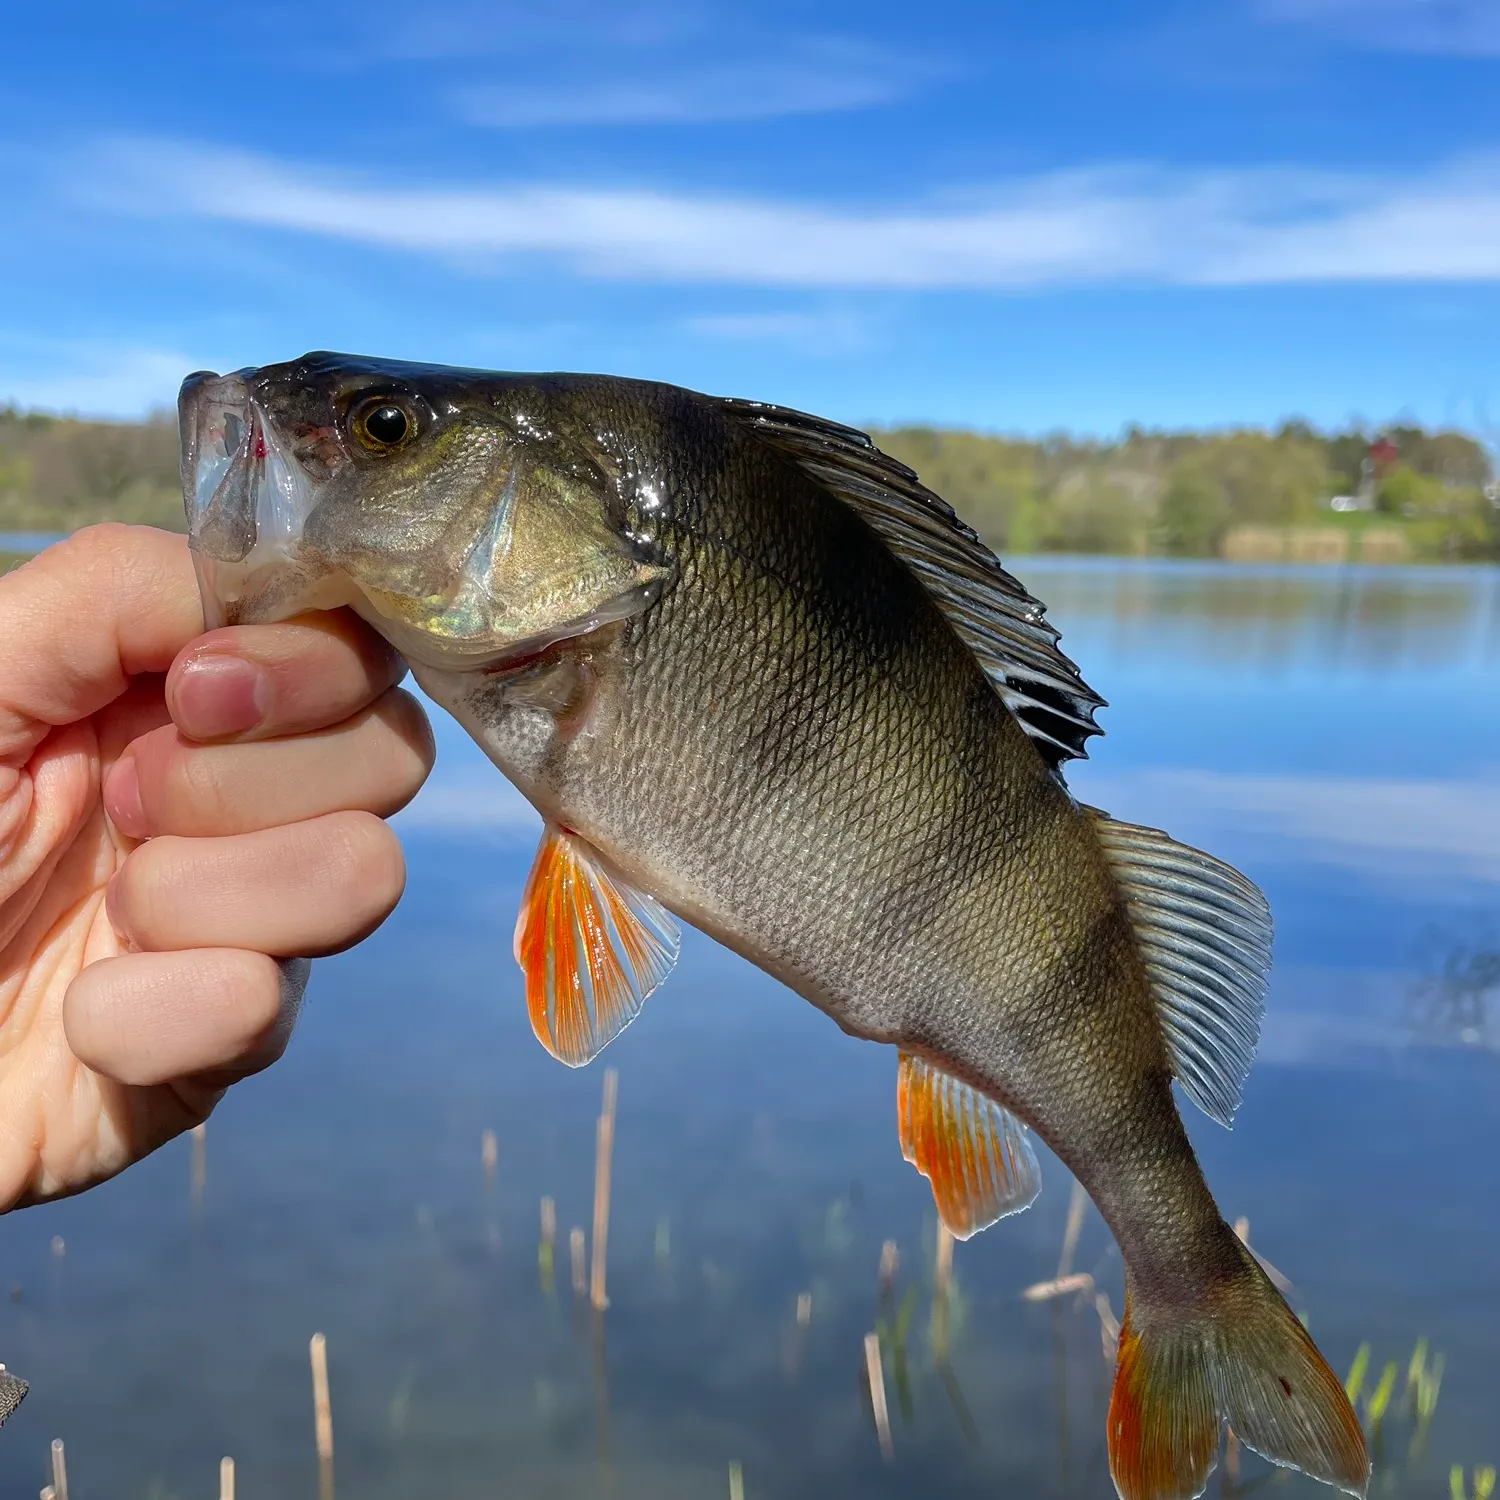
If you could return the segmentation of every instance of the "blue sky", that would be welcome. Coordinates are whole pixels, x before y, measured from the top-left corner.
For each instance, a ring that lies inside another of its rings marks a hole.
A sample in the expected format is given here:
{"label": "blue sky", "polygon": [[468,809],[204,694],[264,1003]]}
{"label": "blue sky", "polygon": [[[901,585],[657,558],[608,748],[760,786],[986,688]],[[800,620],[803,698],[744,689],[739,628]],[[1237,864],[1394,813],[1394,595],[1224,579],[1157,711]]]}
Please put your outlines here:
{"label": "blue sky", "polygon": [[126,416],[169,401],[187,369],[263,363],[319,347],[502,368],[599,369],[796,404],[854,422],[917,420],[1017,431],[1268,422],[1287,415],[1500,425],[1500,6],[1493,0],[1078,0],[680,4],[673,0],[454,1],[440,6],[75,4],[15,7],[0,52],[0,401]]}

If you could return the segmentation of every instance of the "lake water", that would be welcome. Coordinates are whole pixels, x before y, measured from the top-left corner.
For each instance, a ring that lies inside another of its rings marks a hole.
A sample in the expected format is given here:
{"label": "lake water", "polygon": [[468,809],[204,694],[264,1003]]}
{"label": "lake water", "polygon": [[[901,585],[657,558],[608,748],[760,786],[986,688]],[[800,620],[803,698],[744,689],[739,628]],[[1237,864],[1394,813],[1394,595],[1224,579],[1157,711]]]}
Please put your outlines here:
{"label": "lake water", "polygon": [[[851,1041],[800,999],[691,932],[678,970],[604,1059],[620,1072],[609,1252],[609,1308],[601,1326],[577,1306],[568,1284],[567,1230],[590,1222],[602,1066],[571,1073],[542,1053],[526,1022],[510,934],[537,827],[529,812],[450,725],[433,782],[400,820],[411,872],[399,914],[359,951],[317,965],[300,1029],[284,1062],[229,1096],[206,1130],[201,1194],[186,1139],[99,1191],[0,1220],[0,1360],[32,1381],[32,1395],[0,1435],[0,1494],[31,1497],[47,1479],[48,1440],[65,1438],[73,1500],[212,1496],[221,1454],[236,1457],[240,1500],[318,1494],[307,1356],[312,1332],[328,1335],[338,1494],[372,1500],[683,1500],[730,1495],[730,1463],[740,1464],[745,1500],[847,1497],[1111,1496],[1102,1447],[1109,1376],[1093,1302],[1025,1303],[1019,1291],[1056,1271],[1071,1183],[1051,1158],[1037,1206],[957,1249],[948,1360],[936,1362],[930,1337],[934,1220],[926,1185],[899,1159],[891,1052]],[[1387,1360],[1400,1362],[1372,1494],[1445,1496],[1449,1466],[1500,1462],[1500,1171],[1500,574],[1474,570],[1331,571],[1024,559],[1015,568],[1044,600],[1089,681],[1109,699],[1105,738],[1069,778],[1081,798],[1215,851],[1263,884],[1277,917],[1276,970],[1262,1053],[1232,1135],[1195,1115],[1190,1123],[1221,1206],[1295,1285],[1293,1299],[1341,1375],[1368,1341],[1372,1386]],[[862,1338],[907,1303],[903,1361],[886,1365],[895,1458],[882,1461],[864,1392]],[[1414,1452],[1405,1371],[1418,1338],[1445,1361],[1434,1420]],[[1091,1209],[1075,1257],[1119,1310],[1119,1262]],[[538,1202],[554,1196],[560,1232],[554,1287],[538,1274]],[[882,1303],[876,1268],[886,1238],[901,1254],[892,1298]],[[484,1130],[499,1142],[493,1183],[480,1166]],[[1267,1468],[1248,1457],[1241,1482],[1258,1487]],[[1279,1494],[1331,1494],[1297,1479]]]}
{"label": "lake water", "polygon": [[0,551],[18,554],[29,554],[37,552],[57,541],[62,539],[65,533],[23,532],[12,532],[0,531]]}

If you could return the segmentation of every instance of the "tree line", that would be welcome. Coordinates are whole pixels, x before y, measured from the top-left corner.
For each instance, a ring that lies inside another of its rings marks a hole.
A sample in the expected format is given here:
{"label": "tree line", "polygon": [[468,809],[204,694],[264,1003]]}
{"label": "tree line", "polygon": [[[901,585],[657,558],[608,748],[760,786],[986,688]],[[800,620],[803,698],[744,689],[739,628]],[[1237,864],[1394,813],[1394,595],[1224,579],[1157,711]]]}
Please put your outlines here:
{"label": "tree line", "polygon": [[[1405,425],[1324,433],[1296,420],[1271,431],[1251,429],[1203,432],[1149,431],[1132,427],[1113,441],[1056,435],[1032,440],[913,425],[872,431],[881,447],[913,468],[1002,555],[1040,551],[1198,557],[1222,556],[1236,528],[1398,529],[1407,555],[1421,559],[1500,560],[1500,494],[1489,452],[1470,434]],[[183,530],[176,422],[164,414],[136,424],[92,421],[0,408],[0,530],[68,531],[97,520],[118,519]]]}
{"label": "tree line", "polygon": [[90,421],[0,408],[0,531],[66,532],[97,521],[116,520],[154,525],[180,531],[186,530],[179,476],[178,435],[175,417],[163,415],[135,423]]}
{"label": "tree line", "polygon": [[1406,425],[1323,433],[1304,422],[1289,421],[1272,431],[1165,432],[1130,428],[1116,441],[1089,441],[1060,436],[1032,440],[919,427],[893,428],[871,434],[883,449],[909,465],[1002,554],[1041,551],[1197,557],[1218,557],[1235,528],[1397,529],[1418,559],[1500,560],[1500,494],[1487,448],[1467,433]]}

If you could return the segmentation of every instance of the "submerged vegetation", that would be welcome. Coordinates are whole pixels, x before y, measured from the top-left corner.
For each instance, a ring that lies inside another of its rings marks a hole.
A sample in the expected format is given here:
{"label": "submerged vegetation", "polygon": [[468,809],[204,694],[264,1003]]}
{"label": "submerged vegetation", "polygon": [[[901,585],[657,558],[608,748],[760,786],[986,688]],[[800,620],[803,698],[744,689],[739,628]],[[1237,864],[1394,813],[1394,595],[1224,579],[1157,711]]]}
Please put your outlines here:
{"label": "submerged vegetation", "polygon": [[[805,1230],[804,1266],[821,1288],[816,1303],[817,1341],[848,1340],[852,1317],[866,1319],[860,1358],[829,1362],[825,1346],[813,1371],[814,1293],[799,1292],[794,1305],[756,1314],[781,1333],[780,1379],[792,1388],[826,1379],[829,1367],[858,1368],[858,1384],[839,1381],[836,1402],[851,1414],[858,1401],[862,1418],[843,1427],[851,1446],[840,1461],[869,1488],[872,1477],[859,1453],[875,1448],[884,1464],[932,1451],[918,1434],[925,1424],[954,1422],[965,1447],[975,1452],[994,1440],[994,1429],[980,1424],[959,1372],[994,1331],[979,1328],[953,1269],[955,1240],[940,1222],[925,1221],[921,1253],[904,1260],[895,1239],[883,1240],[876,1266],[853,1264],[862,1249],[849,1230],[850,1201],[839,1197]],[[1118,1258],[1075,1180],[1054,1276],[1015,1291],[1030,1320],[1044,1314],[1052,1324],[1050,1386],[1058,1423],[1057,1484],[1069,1494],[1084,1474],[1098,1475],[1105,1454],[1087,1439],[1079,1448],[1068,1408],[1098,1406],[1106,1391],[1088,1372],[1113,1366],[1121,1328],[1098,1276],[1118,1284]],[[1343,1384],[1369,1443],[1373,1467],[1369,1494],[1393,1500],[1435,1499],[1445,1479],[1447,1500],[1495,1500],[1497,1470],[1491,1463],[1446,1464],[1427,1451],[1447,1363],[1422,1336],[1405,1358],[1376,1359],[1368,1342],[1360,1344]],[[610,1361],[606,1356],[607,1299],[603,1283],[618,1075],[606,1069],[602,1110],[596,1122],[593,1235],[586,1254],[584,1228],[574,1227],[570,1320],[553,1316],[548,1323],[580,1352],[584,1403],[593,1405],[597,1473],[574,1487],[559,1470],[549,1494],[595,1495],[602,1475],[610,1493],[638,1493],[613,1450]],[[1209,1494],[1228,1500],[1280,1490],[1295,1474],[1256,1457],[1228,1427],[1221,1435]],[[316,1461],[320,1500],[335,1497],[333,1403],[329,1384],[327,1339],[317,1332],[308,1340],[312,1408],[308,1468]],[[712,1304],[723,1271],[705,1259],[696,1268],[672,1248],[668,1220],[656,1221],[653,1273],[662,1286],[696,1280]],[[555,1198],[541,1199],[537,1295],[556,1314],[567,1304],[570,1288],[552,1277],[557,1224]],[[389,1406],[390,1435],[405,1438],[416,1367],[405,1368]],[[641,1311],[681,1306],[674,1295],[663,1304],[648,1290],[652,1274],[637,1258],[625,1297]],[[481,1138],[482,1196],[494,1229],[497,1136],[487,1129]],[[196,1222],[207,1186],[201,1125],[193,1133],[189,1189]],[[51,1486],[41,1489],[42,1500],[68,1500],[64,1443],[50,1443]],[[760,1492],[741,1458],[726,1458],[730,1500]],[[220,1460],[220,1500],[235,1500],[236,1460]],[[551,1381],[536,1380],[539,1420],[562,1394]],[[142,1500],[180,1500],[159,1473],[149,1481]],[[1074,1269],[1083,1243],[1095,1259],[1092,1273]],[[1254,1252],[1280,1289],[1294,1291],[1284,1276]],[[1249,1221],[1241,1218],[1234,1231],[1249,1246]]]}
{"label": "submerged vegetation", "polygon": [[[1117,441],[1086,440],[1057,435],[1031,440],[925,427],[900,427],[872,432],[883,448],[911,466],[1002,554],[1045,552],[1321,561],[1500,560],[1500,490],[1487,448],[1465,432],[1402,426],[1325,434],[1294,420],[1273,431],[1169,432],[1129,428]],[[66,531],[107,518],[183,530],[176,421],[165,413],[137,423],[91,421],[0,408],[0,530]]]}

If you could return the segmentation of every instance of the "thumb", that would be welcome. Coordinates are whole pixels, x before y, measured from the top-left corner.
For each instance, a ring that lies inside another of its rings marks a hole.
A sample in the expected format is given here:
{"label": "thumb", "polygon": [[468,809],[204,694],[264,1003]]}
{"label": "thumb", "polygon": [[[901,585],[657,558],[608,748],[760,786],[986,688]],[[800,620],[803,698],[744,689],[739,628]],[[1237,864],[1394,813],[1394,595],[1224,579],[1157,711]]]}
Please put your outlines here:
{"label": "thumb", "polygon": [[83,529],[0,580],[0,765],[18,765],[52,728],[86,718],[118,697],[137,673],[165,673],[180,648],[204,629],[200,599],[186,538],[150,528],[109,524]]}

